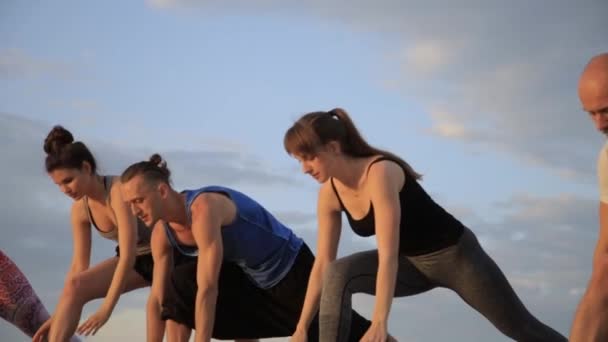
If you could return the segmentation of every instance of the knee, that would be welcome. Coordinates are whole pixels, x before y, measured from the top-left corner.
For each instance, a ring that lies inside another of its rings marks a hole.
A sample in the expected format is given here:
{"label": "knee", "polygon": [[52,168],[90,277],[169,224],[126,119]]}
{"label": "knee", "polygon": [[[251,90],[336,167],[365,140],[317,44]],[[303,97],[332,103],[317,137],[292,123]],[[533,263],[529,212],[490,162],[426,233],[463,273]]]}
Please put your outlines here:
{"label": "knee", "polygon": [[323,287],[324,289],[337,287],[342,288],[346,286],[350,278],[352,264],[342,259],[338,259],[328,264],[325,270],[323,277]]}
{"label": "knee", "polygon": [[84,295],[85,295],[83,289],[85,288],[83,285],[83,278],[78,274],[69,277],[66,281],[63,291],[63,297],[66,299],[71,301],[82,302],[87,300]]}

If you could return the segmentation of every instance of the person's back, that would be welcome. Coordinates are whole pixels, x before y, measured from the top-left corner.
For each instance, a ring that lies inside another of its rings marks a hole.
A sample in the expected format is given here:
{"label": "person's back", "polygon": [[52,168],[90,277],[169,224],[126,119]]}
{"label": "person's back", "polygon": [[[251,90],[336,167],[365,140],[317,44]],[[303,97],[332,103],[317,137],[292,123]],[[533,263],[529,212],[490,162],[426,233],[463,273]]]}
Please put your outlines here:
{"label": "person's back", "polygon": [[[208,186],[197,189],[181,191],[185,196],[187,214],[191,216],[191,204],[200,195],[204,193],[219,193],[228,197],[235,205],[237,209],[235,220],[221,229],[224,260],[236,263],[243,269],[260,288],[268,288],[273,286],[281,280],[291,267],[302,245],[303,241],[290,229],[277,220],[273,215],[257,202],[248,196],[238,191],[222,186]],[[166,228],[169,239],[173,246],[184,254],[192,256],[197,255],[197,250],[178,244],[170,229]]]}

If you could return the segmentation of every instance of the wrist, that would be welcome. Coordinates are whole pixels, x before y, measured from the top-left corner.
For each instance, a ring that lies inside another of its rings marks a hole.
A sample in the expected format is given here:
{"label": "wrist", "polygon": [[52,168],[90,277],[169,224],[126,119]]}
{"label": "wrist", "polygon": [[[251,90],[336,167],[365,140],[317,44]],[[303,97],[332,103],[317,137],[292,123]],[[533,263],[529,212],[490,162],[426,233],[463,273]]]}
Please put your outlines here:
{"label": "wrist", "polygon": [[373,318],[371,322],[372,324],[378,327],[386,327],[387,325],[387,320],[385,319],[377,318]]}
{"label": "wrist", "polygon": [[296,332],[305,333],[307,333],[308,327],[305,323],[298,322],[297,326],[296,327]]}
{"label": "wrist", "polygon": [[112,312],[114,307],[113,305],[104,303],[100,308],[100,311],[108,315],[110,315]]}

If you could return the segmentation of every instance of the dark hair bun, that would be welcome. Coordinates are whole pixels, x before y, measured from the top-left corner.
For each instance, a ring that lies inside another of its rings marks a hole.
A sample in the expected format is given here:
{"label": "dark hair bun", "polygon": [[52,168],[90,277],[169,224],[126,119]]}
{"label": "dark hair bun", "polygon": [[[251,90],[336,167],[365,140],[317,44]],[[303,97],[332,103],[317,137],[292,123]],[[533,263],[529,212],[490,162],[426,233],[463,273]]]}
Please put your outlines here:
{"label": "dark hair bun", "polygon": [[44,151],[48,154],[56,154],[60,152],[64,146],[73,143],[74,139],[72,134],[67,130],[58,124],[57,126],[54,126],[47,136],[44,142]]}
{"label": "dark hair bun", "polygon": [[158,168],[158,171],[168,178],[170,175],[170,171],[167,166],[167,163],[159,154],[155,153],[149,159],[149,163],[151,163]]}
{"label": "dark hair bun", "polygon": [[149,158],[149,162],[160,168],[164,168],[166,166],[166,162],[164,161],[160,155],[155,153]]}

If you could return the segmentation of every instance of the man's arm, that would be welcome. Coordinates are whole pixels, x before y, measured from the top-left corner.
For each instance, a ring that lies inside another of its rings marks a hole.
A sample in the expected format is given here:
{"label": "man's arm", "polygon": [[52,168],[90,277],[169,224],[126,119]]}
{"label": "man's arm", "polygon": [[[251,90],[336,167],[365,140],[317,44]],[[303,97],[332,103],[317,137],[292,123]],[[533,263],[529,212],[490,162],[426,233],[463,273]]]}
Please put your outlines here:
{"label": "man's arm", "polygon": [[165,326],[164,322],[160,318],[166,285],[172,272],[173,260],[172,249],[167,239],[162,220],[156,224],[152,232],[151,242],[152,256],[154,261],[153,272],[153,280],[147,304],[147,342],[163,341]]}
{"label": "man's arm", "polygon": [[605,148],[603,148],[598,159],[598,182],[600,193],[599,216],[599,233],[593,256],[591,279],[588,284],[585,292],[577,309],[570,334],[570,341],[575,342],[587,342],[604,341],[608,340],[608,327],[605,323],[608,318],[608,307],[606,303],[608,300],[608,293],[606,287],[606,283],[608,279],[608,154]]}
{"label": "man's arm", "polygon": [[205,193],[198,196],[194,201],[191,208],[192,216],[192,232],[199,251],[197,265],[197,283],[198,287],[195,305],[195,342],[210,341],[214,323],[216,302],[218,291],[218,279],[223,257],[223,248],[221,234],[222,225],[230,222],[230,210],[233,206],[231,201],[223,195],[211,193]]}
{"label": "man's arm", "polygon": [[600,202],[599,209],[599,221],[600,225],[599,232],[598,241],[595,248],[594,255],[594,268],[597,257],[604,257],[608,256],[608,203]]}

